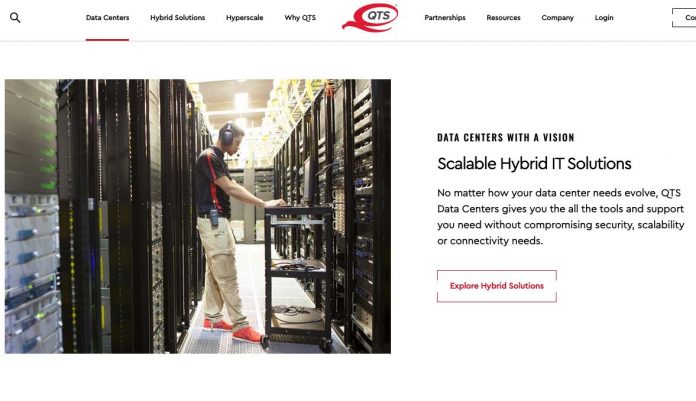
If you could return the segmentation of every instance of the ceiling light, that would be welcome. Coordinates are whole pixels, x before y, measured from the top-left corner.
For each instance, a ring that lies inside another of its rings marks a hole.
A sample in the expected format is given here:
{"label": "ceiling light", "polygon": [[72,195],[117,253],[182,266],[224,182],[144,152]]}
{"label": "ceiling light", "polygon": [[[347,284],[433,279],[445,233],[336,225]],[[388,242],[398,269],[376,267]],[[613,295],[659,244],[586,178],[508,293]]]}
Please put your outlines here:
{"label": "ceiling light", "polygon": [[206,113],[211,116],[222,115],[245,114],[261,114],[266,112],[268,110],[265,108],[255,108],[251,109],[245,109],[240,110],[238,109],[230,110],[232,109],[221,110],[207,111]]}
{"label": "ceiling light", "polygon": [[249,96],[248,92],[242,92],[240,93],[236,93],[234,97],[235,101],[235,109],[239,111],[240,110],[247,110],[249,106]]}

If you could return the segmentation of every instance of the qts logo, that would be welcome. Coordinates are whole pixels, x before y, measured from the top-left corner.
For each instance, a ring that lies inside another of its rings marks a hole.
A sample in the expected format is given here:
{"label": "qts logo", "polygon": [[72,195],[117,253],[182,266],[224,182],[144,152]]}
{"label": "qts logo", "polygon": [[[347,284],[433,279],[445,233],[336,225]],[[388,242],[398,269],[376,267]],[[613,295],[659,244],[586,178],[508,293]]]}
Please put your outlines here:
{"label": "qts logo", "polygon": [[354,13],[353,21],[348,21],[342,26],[343,30],[347,27],[353,27],[365,31],[374,33],[387,31],[391,29],[388,25],[392,23],[398,16],[398,11],[396,7],[390,4],[382,3],[374,3],[363,6]]}

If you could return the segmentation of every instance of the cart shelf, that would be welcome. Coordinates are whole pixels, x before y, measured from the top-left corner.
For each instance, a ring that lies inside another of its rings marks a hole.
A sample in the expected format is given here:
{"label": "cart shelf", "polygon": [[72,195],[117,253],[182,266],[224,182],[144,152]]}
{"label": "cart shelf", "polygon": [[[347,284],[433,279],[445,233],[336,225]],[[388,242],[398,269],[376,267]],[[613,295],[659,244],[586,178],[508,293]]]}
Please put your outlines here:
{"label": "cart shelf", "polygon": [[[267,240],[265,244],[265,278],[266,300],[265,325],[266,335],[272,338],[274,334],[279,334],[307,337],[321,338],[320,349],[327,353],[331,352],[331,298],[333,291],[333,267],[332,252],[327,252],[323,259],[315,254],[316,259],[299,260],[295,259],[271,259],[271,242]],[[271,228],[290,228],[300,224],[322,227],[322,231],[317,231],[317,235],[325,235],[326,249],[333,249],[333,207],[319,206],[304,207],[300,206],[266,208],[264,214],[264,230],[265,238],[271,238]],[[315,307],[309,313],[302,313],[294,316],[280,315],[273,312],[273,277],[288,277],[309,280],[313,280],[318,295],[323,290],[325,295],[314,298]],[[318,310],[323,299],[324,310]],[[264,347],[268,347],[270,343],[266,342]]]}

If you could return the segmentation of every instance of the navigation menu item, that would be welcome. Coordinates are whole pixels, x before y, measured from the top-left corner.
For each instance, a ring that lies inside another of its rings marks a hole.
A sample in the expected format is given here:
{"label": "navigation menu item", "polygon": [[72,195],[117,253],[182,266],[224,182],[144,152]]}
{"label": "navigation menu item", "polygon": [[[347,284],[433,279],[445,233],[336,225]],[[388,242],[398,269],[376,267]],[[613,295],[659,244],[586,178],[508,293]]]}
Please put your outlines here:
{"label": "navigation menu item", "polygon": [[435,15],[425,14],[424,20],[427,21],[437,21],[462,22],[466,21],[466,16],[464,15],[455,14],[445,15]]}
{"label": "navigation menu item", "polygon": [[610,14],[603,15],[595,14],[594,19],[594,21],[601,22],[609,22],[614,21],[614,16]]}
{"label": "navigation menu item", "polygon": [[227,14],[225,18],[226,21],[231,22],[243,22],[247,21],[258,22],[265,20],[264,19],[263,15],[258,14],[256,15],[233,15]]}
{"label": "navigation menu item", "polygon": [[188,14],[150,14],[150,20],[156,22],[182,21],[205,21],[206,17],[204,15]]}
{"label": "navigation menu item", "polygon": [[87,14],[86,17],[86,21],[129,21],[130,17],[127,15],[93,15]]}
{"label": "navigation menu item", "polygon": [[314,22],[318,19],[317,18],[315,14],[285,14],[284,17],[285,21],[296,22]]}
{"label": "navigation menu item", "polygon": [[557,22],[573,22],[575,17],[571,15],[551,15],[543,14],[541,18],[542,21]]}
{"label": "navigation menu item", "polygon": [[521,16],[517,15],[493,15],[489,14],[485,17],[487,21],[521,21]]}

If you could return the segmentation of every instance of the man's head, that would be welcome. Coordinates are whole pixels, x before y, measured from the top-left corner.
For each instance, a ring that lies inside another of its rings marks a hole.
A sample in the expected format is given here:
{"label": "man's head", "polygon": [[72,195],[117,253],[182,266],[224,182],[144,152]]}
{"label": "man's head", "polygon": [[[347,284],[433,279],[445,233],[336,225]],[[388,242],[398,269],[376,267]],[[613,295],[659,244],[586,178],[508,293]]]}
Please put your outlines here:
{"label": "man's head", "polygon": [[220,129],[216,144],[221,150],[230,155],[236,154],[239,150],[240,145],[245,133],[240,127],[233,122],[226,122]]}

